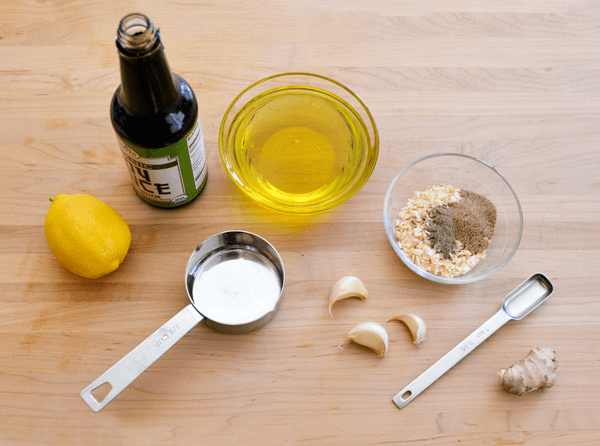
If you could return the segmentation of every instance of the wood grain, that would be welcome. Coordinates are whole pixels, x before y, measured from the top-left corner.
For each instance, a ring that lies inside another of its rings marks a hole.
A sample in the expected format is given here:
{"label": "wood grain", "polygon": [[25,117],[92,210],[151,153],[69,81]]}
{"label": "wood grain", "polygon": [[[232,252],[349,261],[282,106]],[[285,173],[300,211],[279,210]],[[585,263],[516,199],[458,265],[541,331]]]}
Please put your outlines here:
{"label": "wood grain", "polygon": [[[379,445],[383,444],[430,445],[597,445],[600,441],[600,237],[600,3],[593,1],[439,1],[377,0],[198,2],[193,0],[154,2],[4,0],[0,5],[0,422],[0,445]],[[305,217],[277,214],[255,204],[234,187],[220,163],[217,140],[220,121],[231,100],[253,81],[284,71],[310,71],[333,77],[358,93],[374,114],[381,140],[379,162],[369,182],[349,201],[320,215]],[[464,153],[481,158],[498,168],[515,188],[523,208],[525,227],[519,251],[507,266],[488,280],[454,288],[427,282],[406,268],[391,249],[383,228],[382,205],[388,185],[399,170],[422,155],[446,152]],[[120,81],[114,35],[120,18],[133,11],[145,12],[160,28],[171,67],[191,84],[199,99],[209,172],[208,188],[191,205],[170,212],[150,207],[135,196],[108,117],[109,100]],[[256,232],[271,241],[283,256],[287,280],[280,311],[268,327],[244,336],[221,335],[202,325],[196,327],[98,415],[89,410],[78,393],[188,303],[182,276],[193,246],[212,234],[234,228]],[[125,217],[134,235],[127,259],[116,272],[94,281],[73,276],[58,264],[46,245],[43,228],[50,197],[60,193],[89,193],[107,202]],[[547,274],[556,290],[548,302],[520,323],[510,323],[400,412],[390,398],[498,310],[502,297],[535,271]],[[518,361],[534,346],[550,346],[559,353],[558,383],[553,389],[517,397],[502,390],[496,370]],[[367,320],[383,323],[390,335],[390,351],[381,359],[358,345],[337,346],[352,327]],[[327,310],[329,289],[338,278],[350,274],[360,277],[371,293],[367,301],[347,300],[336,303],[332,320]],[[415,348],[404,325],[384,322],[399,311],[418,313],[428,324],[427,340]]]}

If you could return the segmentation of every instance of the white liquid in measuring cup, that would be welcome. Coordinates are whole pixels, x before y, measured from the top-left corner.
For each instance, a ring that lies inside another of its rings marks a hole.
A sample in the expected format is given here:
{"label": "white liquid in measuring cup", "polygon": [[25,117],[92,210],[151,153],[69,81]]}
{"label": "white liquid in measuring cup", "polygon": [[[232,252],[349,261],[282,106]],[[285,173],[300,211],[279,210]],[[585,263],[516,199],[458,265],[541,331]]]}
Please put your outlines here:
{"label": "white liquid in measuring cup", "polygon": [[238,325],[255,321],[274,309],[279,298],[281,290],[280,279],[266,260],[261,257],[259,261],[255,259],[249,260],[242,258],[233,259],[212,265],[198,274],[193,286],[193,298],[195,306],[203,316],[215,322],[230,325]]}

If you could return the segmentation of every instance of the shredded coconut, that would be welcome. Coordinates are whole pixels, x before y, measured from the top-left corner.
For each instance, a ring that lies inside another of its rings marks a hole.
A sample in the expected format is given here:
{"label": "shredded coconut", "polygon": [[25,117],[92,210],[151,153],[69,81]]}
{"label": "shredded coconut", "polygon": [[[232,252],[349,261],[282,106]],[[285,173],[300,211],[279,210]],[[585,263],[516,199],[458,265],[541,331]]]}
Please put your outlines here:
{"label": "shredded coconut", "polygon": [[428,240],[429,236],[428,227],[431,217],[433,208],[442,205],[448,205],[461,199],[458,189],[454,189],[451,185],[429,186],[425,191],[416,191],[413,197],[408,200],[407,206],[401,209],[396,220],[395,233],[398,245],[413,263],[427,272],[444,277],[449,278],[465,274],[473,268],[481,259],[485,258],[485,252],[474,254],[464,248],[460,242],[456,240],[454,253],[450,254],[450,259],[444,259],[442,254],[433,249]]}

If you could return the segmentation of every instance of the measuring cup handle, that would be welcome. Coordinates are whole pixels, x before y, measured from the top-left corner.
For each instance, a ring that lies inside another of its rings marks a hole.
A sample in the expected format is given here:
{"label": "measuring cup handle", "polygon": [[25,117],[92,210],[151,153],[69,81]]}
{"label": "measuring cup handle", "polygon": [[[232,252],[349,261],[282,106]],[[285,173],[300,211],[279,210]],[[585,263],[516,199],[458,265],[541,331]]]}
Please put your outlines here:
{"label": "measuring cup handle", "polygon": [[[160,328],[98,378],[81,392],[81,396],[94,412],[100,411],[107,405],[121,392],[188,332],[201,321],[204,317],[190,304]],[[104,384],[109,384],[112,388],[100,403],[91,393]]]}
{"label": "measuring cup handle", "polygon": [[400,392],[393,399],[394,403],[401,409],[427,388],[439,378],[495,332],[508,321],[512,319],[502,308],[493,316],[481,326],[448,353],[439,360]]}

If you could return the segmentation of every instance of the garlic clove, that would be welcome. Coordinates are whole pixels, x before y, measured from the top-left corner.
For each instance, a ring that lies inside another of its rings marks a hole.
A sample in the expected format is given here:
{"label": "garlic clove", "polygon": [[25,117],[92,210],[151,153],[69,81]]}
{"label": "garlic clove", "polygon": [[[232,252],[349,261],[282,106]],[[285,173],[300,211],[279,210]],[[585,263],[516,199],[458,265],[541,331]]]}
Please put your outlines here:
{"label": "garlic clove", "polygon": [[367,298],[368,293],[366,288],[358,278],[353,276],[347,276],[338,280],[333,286],[330,294],[329,305],[329,311],[332,318],[333,318],[332,311],[332,307],[335,302],[351,297],[357,297],[363,300]]}
{"label": "garlic clove", "polygon": [[410,331],[412,335],[414,344],[418,344],[424,340],[425,340],[426,329],[426,325],[422,318],[417,315],[409,313],[405,313],[407,314],[397,315],[391,318],[388,322],[393,320],[397,320],[402,322],[406,324]]}
{"label": "garlic clove", "polygon": [[358,325],[351,330],[343,341],[339,345],[340,348],[345,341],[350,340],[358,344],[369,348],[375,352],[378,357],[382,357],[387,351],[388,347],[388,336],[386,330],[379,324],[372,322],[365,322]]}

